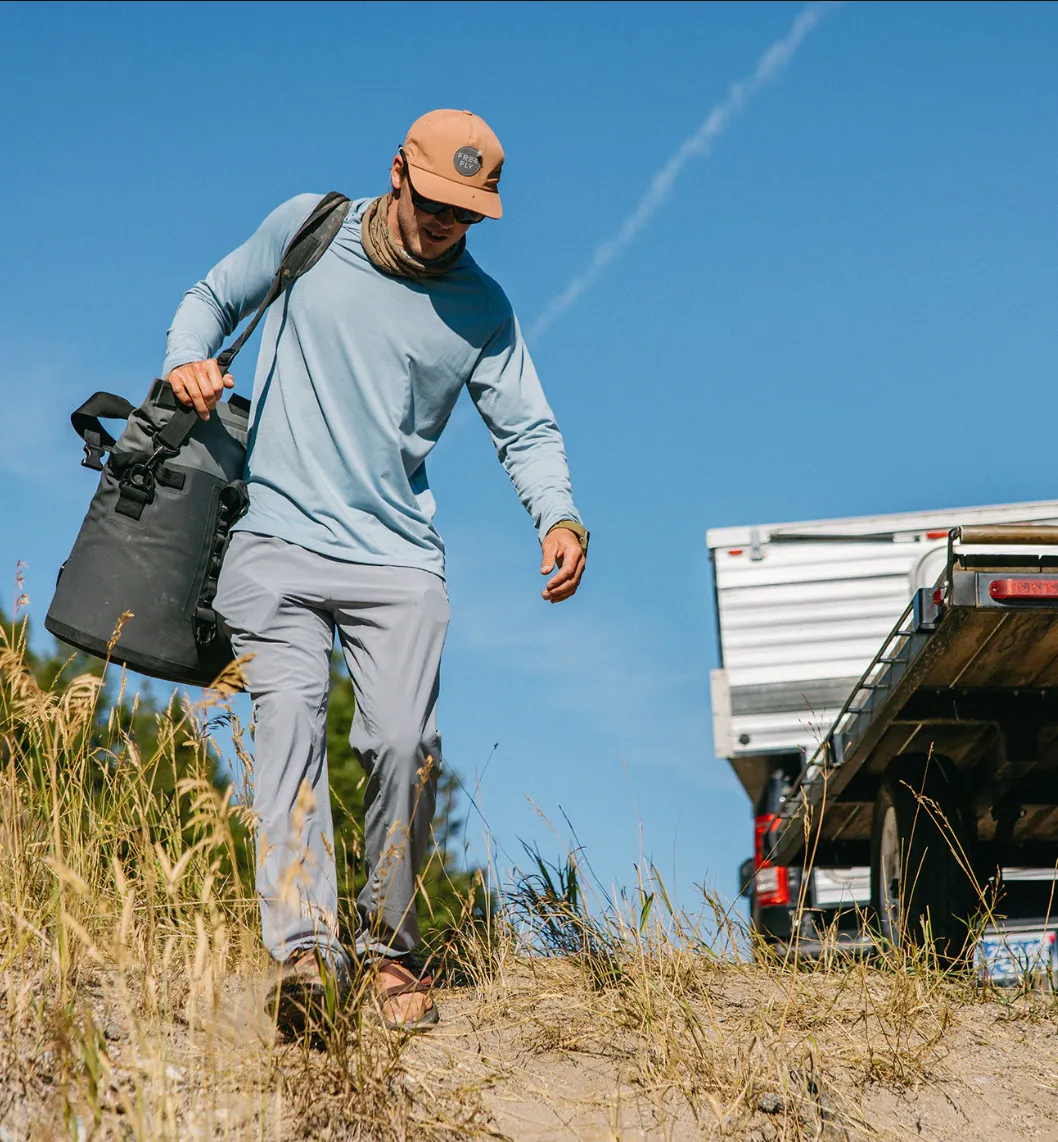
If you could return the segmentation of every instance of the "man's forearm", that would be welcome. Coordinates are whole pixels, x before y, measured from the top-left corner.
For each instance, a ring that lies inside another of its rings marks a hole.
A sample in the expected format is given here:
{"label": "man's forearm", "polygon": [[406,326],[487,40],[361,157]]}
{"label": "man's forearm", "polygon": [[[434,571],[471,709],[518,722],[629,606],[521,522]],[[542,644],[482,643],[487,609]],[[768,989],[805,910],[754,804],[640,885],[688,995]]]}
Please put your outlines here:
{"label": "man's forearm", "polygon": [[167,338],[167,350],[161,375],[165,377],[174,369],[182,365],[214,357],[231,331],[218,303],[206,283],[202,281],[193,286],[184,296],[174,316]]}
{"label": "man's forearm", "polygon": [[508,442],[500,450],[500,458],[523,504],[532,517],[541,539],[562,520],[582,522],[574,503],[564,446],[560,432],[553,422],[538,424],[530,431]]}

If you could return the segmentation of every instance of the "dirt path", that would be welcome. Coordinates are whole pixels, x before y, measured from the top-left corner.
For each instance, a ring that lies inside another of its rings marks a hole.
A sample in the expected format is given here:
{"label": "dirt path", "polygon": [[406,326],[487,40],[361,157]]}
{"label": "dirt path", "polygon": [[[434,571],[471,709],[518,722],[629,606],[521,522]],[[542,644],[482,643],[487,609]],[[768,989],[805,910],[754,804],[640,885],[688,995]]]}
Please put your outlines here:
{"label": "dirt path", "polygon": [[[731,1137],[761,1142],[783,1139],[925,1139],[934,1142],[997,1142],[1011,1140],[1058,1141],[1058,1014],[1050,1002],[1038,998],[1009,1003],[978,1003],[953,1009],[947,1029],[913,1082],[871,1080],[869,1038],[853,1039],[829,1056],[818,1033],[814,1067],[806,1079],[805,1042],[790,1026],[790,1065],[782,1075],[782,1051],[754,1085],[761,1090],[744,1110],[737,1106],[742,1090],[688,1093],[667,1082],[645,1082],[635,1035],[612,1037],[574,1002],[552,995],[534,996],[531,982],[507,992],[505,1014],[492,1008],[484,1019],[479,998],[457,994],[445,995],[444,1022],[438,1032],[412,1045],[407,1061],[414,1074],[456,1076],[479,1088],[483,1104],[501,1134],[525,1142],[547,1139],[621,1140]],[[715,982],[702,1021],[708,1027],[709,1008],[718,1037],[732,1057],[749,1059],[759,1036],[760,1009],[743,979],[720,980]],[[816,999],[829,1004],[831,989],[821,979]],[[831,1031],[839,1030],[843,1019],[836,1013]],[[873,1048],[884,1058],[886,1043]]]}
{"label": "dirt path", "polygon": [[741,1142],[857,1142],[912,1139],[933,1142],[1058,1142],[1058,1008],[1050,997],[995,997],[985,1003],[968,985],[860,968],[804,975],[751,967],[684,964],[596,990],[573,963],[514,961],[486,987],[438,990],[443,1022],[435,1032],[404,1042],[368,1019],[353,1023],[326,1051],[306,1044],[280,1045],[261,1009],[266,977],[226,979],[211,1011],[155,1021],[120,999],[122,984],[116,972],[81,981],[75,1026],[90,1030],[61,1042],[42,1024],[34,1025],[32,980],[17,996],[6,992],[8,1020],[0,1029],[0,1142],[60,1139],[234,1139],[285,1140],[510,1138],[523,1142],[543,1140],[735,1139]]}

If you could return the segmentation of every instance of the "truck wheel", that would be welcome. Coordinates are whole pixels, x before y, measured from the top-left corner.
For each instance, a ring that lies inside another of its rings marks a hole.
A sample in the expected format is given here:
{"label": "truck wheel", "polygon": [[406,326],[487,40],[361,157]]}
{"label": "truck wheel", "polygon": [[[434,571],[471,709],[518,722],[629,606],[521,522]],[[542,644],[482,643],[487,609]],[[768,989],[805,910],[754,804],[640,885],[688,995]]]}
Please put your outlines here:
{"label": "truck wheel", "polygon": [[872,903],[883,940],[891,947],[931,946],[942,963],[948,966],[961,960],[968,943],[972,899],[971,884],[964,866],[972,859],[968,818],[957,784],[958,775],[950,760],[942,756],[906,755],[894,760],[886,773],[874,807],[871,843]]}

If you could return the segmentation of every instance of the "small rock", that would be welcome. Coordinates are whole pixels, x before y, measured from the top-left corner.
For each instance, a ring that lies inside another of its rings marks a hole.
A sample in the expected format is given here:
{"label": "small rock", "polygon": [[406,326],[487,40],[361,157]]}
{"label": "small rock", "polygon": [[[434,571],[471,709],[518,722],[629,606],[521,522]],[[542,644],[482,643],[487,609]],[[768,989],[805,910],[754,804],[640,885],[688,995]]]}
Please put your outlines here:
{"label": "small rock", "polygon": [[784,1100],[777,1094],[769,1092],[761,1095],[758,1099],[757,1108],[763,1113],[771,1115],[782,1113],[785,1108]]}
{"label": "small rock", "polygon": [[104,1038],[108,1041],[119,1041],[124,1038],[124,1031],[119,1023],[112,1021],[107,1024],[104,1029]]}

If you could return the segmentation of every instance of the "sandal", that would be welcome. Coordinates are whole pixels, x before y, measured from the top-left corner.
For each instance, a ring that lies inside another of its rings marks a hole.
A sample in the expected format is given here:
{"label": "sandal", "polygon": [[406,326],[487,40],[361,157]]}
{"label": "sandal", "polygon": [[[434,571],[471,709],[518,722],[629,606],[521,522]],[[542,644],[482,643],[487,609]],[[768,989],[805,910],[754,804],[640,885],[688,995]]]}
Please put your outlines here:
{"label": "sandal", "polygon": [[[392,1031],[419,1032],[428,1030],[439,1023],[439,1013],[436,1005],[431,998],[419,1017],[413,1021],[402,1018],[392,1019],[387,1017],[386,1006],[392,1000],[405,995],[431,993],[434,981],[430,975],[415,976],[400,959],[390,958],[379,963],[375,986],[375,996],[383,1024]],[[399,978],[402,982],[390,987],[380,986],[384,973]]]}
{"label": "sandal", "polygon": [[279,1030],[288,1035],[300,1035],[313,1023],[329,1021],[338,1007],[343,1003],[350,988],[348,972],[342,965],[337,968],[328,963],[317,949],[312,948],[297,952],[281,965],[279,977],[270,990],[266,1002],[266,1009],[276,1021]]}

